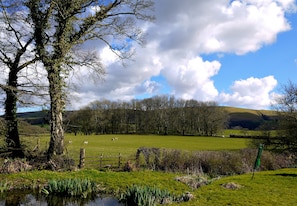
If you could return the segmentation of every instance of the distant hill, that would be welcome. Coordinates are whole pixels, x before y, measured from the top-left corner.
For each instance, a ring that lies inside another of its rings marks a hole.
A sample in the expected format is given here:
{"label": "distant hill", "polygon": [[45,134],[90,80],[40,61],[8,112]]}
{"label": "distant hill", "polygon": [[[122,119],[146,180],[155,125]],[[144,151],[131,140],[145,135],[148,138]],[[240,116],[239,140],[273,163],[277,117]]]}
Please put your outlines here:
{"label": "distant hill", "polygon": [[34,112],[29,112],[17,113],[17,117],[22,120],[27,122],[33,125],[37,125],[48,124],[49,122],[49,116],[48,111],[38,111]]}
{"label": "distant hill", "polygon": [[[246,128],[250,130],[254,130],[256,129],[265,123],[272,123],[276,121],[277,117],[277,115],[275,111],[269,110],[256,110],[240,108],[232,107],[223,107],[227,112],[229,116],[229,121],[228,128],[234,128],[238,127],[242,128]],[[49,115],[47,111],[38,111],[34,112],[17,113],[18,118],[27,122],[33,125],[37,125],[48,124],[49,122]],[[70,111],[66,112],[69,113]]]}
{"label": "distant hill", "polygon": [[250,130],[254,130],[258,128],[262,125],[265,124],[269,124],[271,128],[272,126],[273,128],[276,123],[277,118],[277,114],[275,111],[269,110],[256,110],[239,108],[231,107],[224,107],[224,108],[227,112],[229,115],[229,128],[233,128],[237,127],[246,128]]}

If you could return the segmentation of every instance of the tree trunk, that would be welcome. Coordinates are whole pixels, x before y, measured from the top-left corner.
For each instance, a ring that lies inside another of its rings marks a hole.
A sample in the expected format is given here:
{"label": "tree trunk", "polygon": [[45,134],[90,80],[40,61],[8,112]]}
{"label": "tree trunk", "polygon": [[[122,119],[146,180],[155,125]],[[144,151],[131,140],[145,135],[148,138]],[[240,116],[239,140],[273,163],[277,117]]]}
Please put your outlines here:
{"label": "tree trunk", "polygon": [[62,114],[64,106],[64,101],[62,95],[63,80],[60,76],[60,71],[54,68],[55,69],[48,70],[49,90],[51,106],[50,110],[51,120],[50,124],[51,128],[51,135],[50,142],[47,154],[48,155],[48,159],[50,159],[55,155],[59,155],[63,154],[64,148],[64,136],[63,123]]}
{"label": "tree trunk", "polygon": [[17,84],[17,72],[10,71],[8,81],[7,83],[8,87],[5,91],[6,91],[5,112],[6,128],[7,126],[6,137],[6,142],[8,149],[8,150],[11,154],[11,157],[23,157],[24,153],[21,147],[20,139],[19,134],[18,128],[17,113],[17,90],[16,92]]}

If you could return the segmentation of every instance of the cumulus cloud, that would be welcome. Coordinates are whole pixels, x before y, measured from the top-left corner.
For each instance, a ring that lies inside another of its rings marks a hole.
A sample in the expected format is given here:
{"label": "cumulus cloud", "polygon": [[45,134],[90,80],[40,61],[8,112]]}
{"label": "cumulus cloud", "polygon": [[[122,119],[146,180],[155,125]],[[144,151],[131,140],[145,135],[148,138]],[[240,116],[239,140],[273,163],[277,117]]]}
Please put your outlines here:
{"label": "cumulus cloud", "polygon": [[180,61],[178,65],[172,64],[169,68],[165,68],[162,74],[167,78],[169,83],[172,88],[174,88],[173,92],[176,97],[180,97],[186,99],[199,99],[202,101],[209,101],[214,99],[218,94],[218,92],[210,78],[217,74],[219,70],[221,65],[218,61],[213,61],[211,62],[207,61],[203,61],[202,57],[197,57],[192,59]]}
{"label": "cumulus cloud", "polygon": [[154,25],[159,29],[155,29],[155,37],[160,40],[159,50],[167,51],[181,50],[189,52],[197,53],[230,52],[238,54],[244,54],[248,52],[256,51],[264,45],[269,44],[275,41],[278,33],[289,30],[290,26],[285,17],[285,13],[295,1],[281,1],[269,0],[255,1],[251,0],[241,1],[237,0],[233,1],[221,0],[197,1],[193,0],[189,0],[181,4],[180,1],[174,0],[163,0],[156,3],[158,24]]}
{"label": "cumulus cloud", "polygon": [[272,104],[273,98],[276,95],[273,91],[277,84],[277,80],[272,76],[268,76],[263,78],[257,78],[251,77],[247,79],[243,80],[239,80],[235,81],[231,87],[232,93],[228,93],[222,92],[218,97],[218,101],[224,104],[232,106],[236,106],[247,107],[255,109],[264,109],[268,106]]}
{"label": "cumulus cloud", "polygon": [[152,23],[146,23],[144,27],[148,34],[147,45],[143,48],[133,44],[137,52],[132,61],[127,61],[125,68],[108,48],[101,45],[97,48],[106,69],[106,75],[104,81],[99,81],[95,84],[90,82],[81,84],[76,95],[81,98],[89,97],[89,101],[102,98],[128,100],[145,94],[157,95],[161,86],[158,82],[152,81],[152,77],[161,75],[166,79],[172,94],[182,98],[192,98],[203,101],[212,100],[236,106],[259,107],[269,106],[272,92],[278,82],[272,75],[262,78],[256,77],[235,81],[231,87],[231,93],[219,92],[212,77],[220,75],[221,63],[217,60],[202,59],[202,54],[219,54],[223,59],[226,52],[238,55],[242,55],[259,50],[265,45],[274,43],[277,39],[277,35],[292,28],[286,18],[286,13],[295,11],[295,0],[211,0],[204,1],[190,0],[185,1],[173,0],[156,1],[155,7],[156,15],[156,21]]}

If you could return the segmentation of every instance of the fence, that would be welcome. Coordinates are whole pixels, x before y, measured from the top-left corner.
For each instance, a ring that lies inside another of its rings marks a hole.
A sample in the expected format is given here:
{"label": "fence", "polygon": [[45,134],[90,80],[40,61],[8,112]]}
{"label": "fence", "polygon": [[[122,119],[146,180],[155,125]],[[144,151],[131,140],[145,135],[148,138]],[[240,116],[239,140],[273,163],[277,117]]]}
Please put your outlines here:
{"label": "fence", "polygon": [[90,167],[95,168],[104,169],[102,168],[111,169],[120,169],[123,164],[125,160],[125,157],[122,156],[120,152],[118,155],[109,155],[101,153],[99,156],[91,157],[86,157],[84,148],[82,148],[80,149],[79,168],[83,168],[87,165],[88,166],[92,166]]}

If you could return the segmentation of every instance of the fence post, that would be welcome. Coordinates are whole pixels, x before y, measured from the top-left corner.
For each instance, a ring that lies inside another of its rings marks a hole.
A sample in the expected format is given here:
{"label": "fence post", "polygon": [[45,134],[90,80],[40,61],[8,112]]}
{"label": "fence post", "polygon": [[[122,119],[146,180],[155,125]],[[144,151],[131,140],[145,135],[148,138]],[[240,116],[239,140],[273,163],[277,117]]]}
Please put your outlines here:
{"label": "fence post", "polygon": [[121,164],[121,153],[119,153],[118,160],[118,168],[120,168]]}
{"label": "fence post", "polygon": [[101,152],[99,164],[99,169],[103,168],[102,167],[103,155]]}
{"label": "fence post", "polygon": [[86,149],[82,148],[80,150],[80,157],[79,164],[79,168],[83,168],[85,164],[85,150]]}
{"label": "fence post", "polygon": [[40,138],[38,138],[37,141],[37,150],[39,153],[40,147]]}

